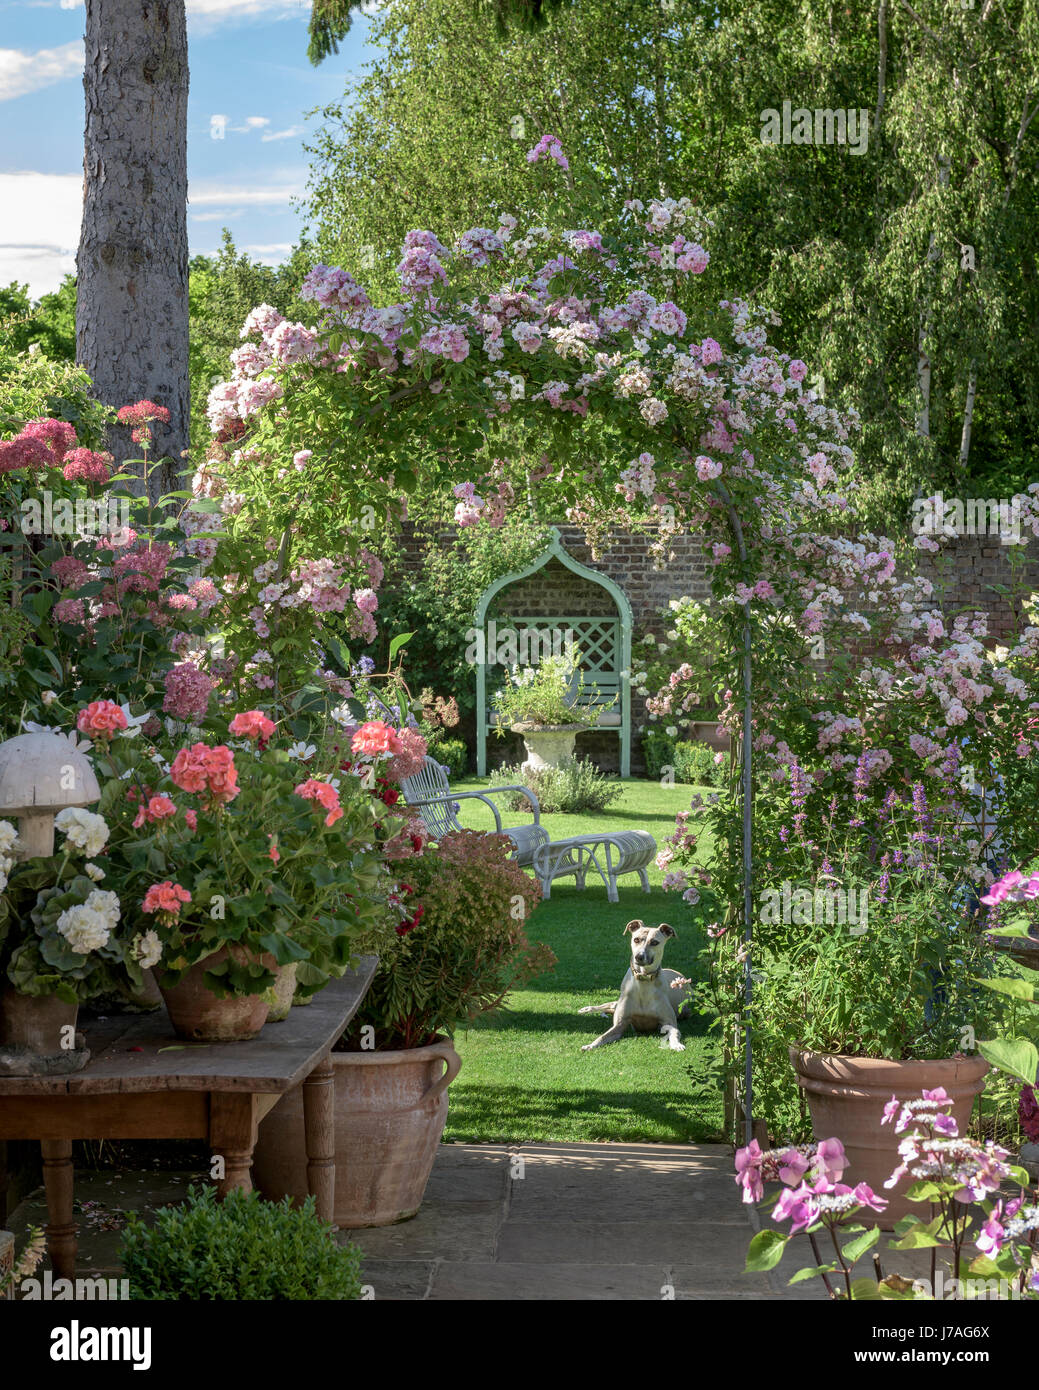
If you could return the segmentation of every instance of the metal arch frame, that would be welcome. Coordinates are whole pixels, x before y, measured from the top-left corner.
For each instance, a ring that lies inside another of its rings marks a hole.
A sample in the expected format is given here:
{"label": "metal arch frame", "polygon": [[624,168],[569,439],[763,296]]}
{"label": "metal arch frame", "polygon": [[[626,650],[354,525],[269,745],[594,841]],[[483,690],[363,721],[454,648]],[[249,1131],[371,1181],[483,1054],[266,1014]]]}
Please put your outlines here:
{"label": "metal arch frame", "polygon": [[[631,737],[630,686],[633,619],[630,603],[624,591],[608,576],[579,562],[566,551],[558,528],[551,527],[551,542],[530,564],[493,582],[482,594],[475,612],[475,629],[485,636],[487,611],[493,599],[508,586],[535,573],[555,558],[577,576],[591,581],[604,589],[616,604],[621,627],[621,642],[619,678],[621,723],[620,730],[620,765],[622,778],[630,778]],[[478,776],[486,776],[487,769],[486,652],[482,651],[477,660],[477,750]]]}

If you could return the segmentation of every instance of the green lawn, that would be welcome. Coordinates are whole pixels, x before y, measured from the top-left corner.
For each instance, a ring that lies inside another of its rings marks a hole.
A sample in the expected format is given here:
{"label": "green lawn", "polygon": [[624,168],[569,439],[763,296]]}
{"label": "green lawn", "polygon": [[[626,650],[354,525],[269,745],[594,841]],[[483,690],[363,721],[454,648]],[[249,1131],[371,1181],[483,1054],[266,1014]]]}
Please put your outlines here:
{"label": "green lawn", "polygon": [[[697,1021],[682,1022],[685,1052],[669,1051],[661,1038],[627,1034],[621,1042],[586,1054],[580,1048],[608,1027],[610,1019],[576,1014],[581,1005],[615,999],[630,956],[623,926],[635,916],[650,922],[670,921],[678,935],[667,947],[664,964],[694,976],[693,959],[701,941],[679,896],[662,892],[660,870],[650,866],[651,894],[643,894],[634,875],[619,880],[619,904],[607,903],[605,887],[593,872],[581,894],[567,878],[553,885],[551,901],[538,905],[529,925],[530,936],[548,943],[558,958],[556,968],[510,996],[507,1009],[459,1031],[455,1040],[464,1067],[452,1087],[446,1141],[584,1141],[593,1140],[678,1142],[719,1138],[722,1096],[701,1082],[705,1059],[711,1055],[715,1042],[697,1034]],[[631,780],[618,801],[605,812],[589,816],[546,815],[542,821],[552,838],[604,829],[640,828],[653,834],[660,847],[673,828],[675,812],[688,806],[694,788]],[[460,819],[469,828],[494,829],[490,811],[479,802],[462,801]],[[457,784],[457,790],[480,789],[488,782],[472,779]],[[528,818],[519,813],[504,815],[505,825],[521,824]]]}

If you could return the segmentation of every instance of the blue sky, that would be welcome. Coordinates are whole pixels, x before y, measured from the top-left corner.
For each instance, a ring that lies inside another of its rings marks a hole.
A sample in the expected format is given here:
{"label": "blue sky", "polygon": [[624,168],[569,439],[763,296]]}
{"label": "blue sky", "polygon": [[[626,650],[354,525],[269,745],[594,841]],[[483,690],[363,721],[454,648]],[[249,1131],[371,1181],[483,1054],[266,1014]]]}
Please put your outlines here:
{"label": "blue sky", "polygon": [[[190,247],[192,254],[215,251],[224,225],[231,229],[237,245],[259,260],[275,263],[286,255],[300,232],[301,220],[290,201],[304,190],[308,170],[302,141],[320,122],[304,113],[342,96],[347,82],[376,52],[366,43],[370,22],[360,14],[339,53],[314,69],[306,58],[308,5],[295,0],[187,0],[190,69],[188,149]],[[84,109],[82,84],[84,11],[82,0],[0,0],[0,284],[27,283],[35,296],[55,288],[66,271],[73,271],[81,208]]]}

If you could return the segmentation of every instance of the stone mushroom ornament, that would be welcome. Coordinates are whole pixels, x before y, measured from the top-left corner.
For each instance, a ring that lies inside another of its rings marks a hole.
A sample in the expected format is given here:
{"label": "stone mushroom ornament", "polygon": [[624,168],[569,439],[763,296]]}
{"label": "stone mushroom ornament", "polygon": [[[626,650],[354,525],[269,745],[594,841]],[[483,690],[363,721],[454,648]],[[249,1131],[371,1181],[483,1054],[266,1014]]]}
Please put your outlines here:
{"label": "stone mushroom ornament", "polygon": [[37,731],[19,735],[0,744],[0,818],[14,816],[19,820],[17,855],[21,860],[48,857],[54,853],[55,816],[66,807],[85,807],[100,799],[100,788],[92,766],[84,751],[65,735],[56,731]]}

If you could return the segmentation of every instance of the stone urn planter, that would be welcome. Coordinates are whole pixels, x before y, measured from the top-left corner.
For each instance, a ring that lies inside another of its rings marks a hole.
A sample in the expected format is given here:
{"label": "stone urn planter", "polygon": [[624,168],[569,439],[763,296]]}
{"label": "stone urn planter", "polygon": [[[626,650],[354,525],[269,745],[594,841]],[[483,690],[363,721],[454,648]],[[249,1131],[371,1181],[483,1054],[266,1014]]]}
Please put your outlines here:
{"label": "stone urn planter", "polygon": [[[205,973],[226,958],[230,948],[226,946],[188,968],[177,984],[164,985],[162,973],[156,972],[155,978],[164,1000],[175,1034],[182,1039],[195,1042],[223,1042],[245,1040],[255,1037],[266,1023],[270,1007],[270,991],[254,994],[222,998],[211,991],[204,982]],[[280,970],[272,955],[258,957],[260,963],[274,971]],[[235,959],[241,959],[246,953],[235,947]]]}
{"label": "stone urn planter", "polygon": [[806,1093],[812,1118],[813,1136],[818,1140],[835,1137],[842,1141],[849,1162],[843,1180],[853,1186],[862,1180],[890,1203],[882,1214],[861,1212],[856,1220],[889,1230],[905,1215],[912,1213],[927,1219],[926,1205],[909,1201],[903,1194],[909,1183],[908,1178],[893,1191],[882,1186],[899,1164],[898,1145],[903,1136],[895,1134],[894,1124],[880,1125],[884,1108],[893,1095],[904,1101],[919,1099],[923,1090],[943,1087],[951,1099],[951,1111],[962,1135],[967,1130],[974,1098],[982,1089],[990,1065],[978,1055],[926,1061],[900,1061],[814,1053],[790,1047],[789,1052],[800,1088]]}
{"label": "stone urn planter", "polygon": [[[428,1046],[411,1049],[364,1052],[332,1051],[335,1093],[335,1225],[344,1229],[386,1225],[414,1216],[420,1207],[447,1117],[449,1086],[462,1064],[449,1039],[442,1038]],[[271,1201],[287,1196],[300,1203],[308,1193],[302,1085],[283,1097],[261,1124],[253,1159],[253,1184]]]}
{"label": "stone urn planter", "polygon": [[714,752],[729,752],[731,748],[731,740],[729,734],[721,728],[716,719],[704,721],[697,720],[693,722],[690,728],[690,733],[693,740],[702,742]]}
{"label": "stone urn planter", "polygon": [[553,725],[536,725],[528,723],[517,723],[510,726],[512,731],[522,735],[527,756],[521,766],[524,771],[530,772],[550,768],[557,768],[564,763],[573,759],[576,735],[588,726],[580,723]]}
{"label": "stone urn planter", "polygon": [[89,1060],[90,1054],[84,1044],[83,1034],[75,1032],[79,1003],[67,1003],[56,995],[34,996],[23,994],[9,986],[0,989],[0,1075],[39,1075],[62,1074],[81,1070]]}

